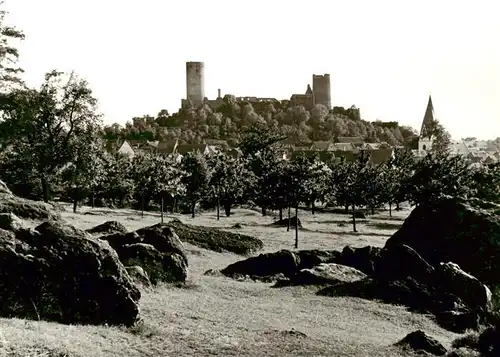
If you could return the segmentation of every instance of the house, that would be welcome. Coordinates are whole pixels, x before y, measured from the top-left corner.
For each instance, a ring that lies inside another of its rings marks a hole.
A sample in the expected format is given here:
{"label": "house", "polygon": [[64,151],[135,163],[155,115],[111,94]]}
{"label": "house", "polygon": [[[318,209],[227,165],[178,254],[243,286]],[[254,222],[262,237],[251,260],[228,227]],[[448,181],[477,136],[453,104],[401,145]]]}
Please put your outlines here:
{"label": "house", "polygon": [[353,144],[355,147],[360,148],[365,144],[365,143],[362,137],[358,136],[354,136],[356,137],[338,137],[336,141],[336,143],[346,143]]}
{"label": "house", "polygon": [[394,158],[395,152],[394,148],[378,148],[380,149],[373,150],[369,150],[365,151],[369,154],[370,160],[370,162],[375,165],[379,165],[384,163],[388,161],[392,158]]}
{"label": "house", "polygon": [[135,155],[136,154],[130,143],[129,144],[128,140],[124,140],[121,144],[116,151],[117,154],[121,154],[126,156],[130,158],[133,158]]}
{"label": "house", "polygon": [[310,149],[310,150],[317,151],[332,151],[333,149],[333,143],[330,141],[315,141],[311,144]]}

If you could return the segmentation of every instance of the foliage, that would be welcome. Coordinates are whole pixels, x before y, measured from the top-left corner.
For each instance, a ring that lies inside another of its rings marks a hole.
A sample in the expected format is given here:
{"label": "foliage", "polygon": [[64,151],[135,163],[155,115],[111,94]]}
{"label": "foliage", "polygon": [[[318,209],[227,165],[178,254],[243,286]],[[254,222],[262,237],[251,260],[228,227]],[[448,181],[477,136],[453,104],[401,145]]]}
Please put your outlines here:
{"label": "foliage", "polygon": [[180,181],[186,186],[186,197],[191,205],[192,216],[194,217],[196,204],[203,198],[203,195],[207,190],[210,180],[210,172],[206,158],[201,153],[195,152],[197,153],[188,153],[182,158],[181,165],[184,174]]}
{"label": "foliage", "polygon": [[[0,92],[3,93],[10,88],[14,84],[22,84],[22,81],[19,76],[23,71],[17,64],[19,57],[19,52],[13,42],[18,42],[25,39],[23,32],[12,26],[6,25],[5,20],[7,13],[5,10],[0,10]],[[0,6],[4,5],[4,1],[0,1]]]}
{"label": "foliage", "polygon": [[30,167],[35,177],[41,181],[44,200],[50,200],[50,185],[55,176],[75,157],[71,149],[76,147],[74,143],[92,127],[100,125],[100,117],[96,113],[96,101],[86,81],[81,80],[72,74],[64,83],[64,73],[53,71],[45,75],[45,81],[39,90],[29,89],[16,89],[5,96],[10,100],[3,103],[1,109],[3,116],[3,127],[6,134],[6,142],[17,155],[16,160],[18,167]]}

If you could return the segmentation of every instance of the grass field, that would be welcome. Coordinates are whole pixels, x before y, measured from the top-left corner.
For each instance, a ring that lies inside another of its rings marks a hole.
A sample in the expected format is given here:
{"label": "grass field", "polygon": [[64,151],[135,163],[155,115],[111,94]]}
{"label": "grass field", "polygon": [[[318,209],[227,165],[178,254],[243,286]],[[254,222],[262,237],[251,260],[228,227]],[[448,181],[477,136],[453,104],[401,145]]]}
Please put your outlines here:
{"label": "grass field", "polygon": [[[239,282],[223,277],[203,276],[207,269],[218,269],[243,258],[234,254],[213,252],[186,244],[190,267],[189,282],[184,287],[161,286],[149,291],[144,290],[141,301],[141,314],[145,323],[132,329],[100,326],[69,326],[52,323],[11,319],[0,319],[0,356],[186,356],[392,356],[411,355],[391,345],[416,329],[422,329],[448,347],[457,335],[439,328],[428,316],[407,312],[404,308],[355,298],[336,298],[315,296],[316,288],[306,287],[270,288],[271,284],[255,282]],[[353,233],[348,216],[324,213],[313,215],[307,212],[298,212],[304,228],[299,231],[299,249],[341,249],[346,245],[357,247],[368,245],[381,246],[402,222],[409,211],[396,212],[391,219],[385,211],[365,220],[358,220],[357,233]],[[255,236],[264,242],[266,253],[282,249],[293,249],[295,231],[286,232],[286,228],[267,227],[276,217],[262,217],[258,212],[247,209],[236,209],[231,217],[223,217],[217,222],[215,213],[204,213],[192,220],[189,216],[167,215],[166,220],[176,217],[189,224],[222,228]],[[146,213],[143,219],[138,211],[82,208],[78,214],[69,213],[70,207],[63,215],[65,219],[76,226],[85,229],[109,220],[121,221],[131,231],[160,221],[159,214]],[[242,229],[230,229],[236,223],[242,224]]]}

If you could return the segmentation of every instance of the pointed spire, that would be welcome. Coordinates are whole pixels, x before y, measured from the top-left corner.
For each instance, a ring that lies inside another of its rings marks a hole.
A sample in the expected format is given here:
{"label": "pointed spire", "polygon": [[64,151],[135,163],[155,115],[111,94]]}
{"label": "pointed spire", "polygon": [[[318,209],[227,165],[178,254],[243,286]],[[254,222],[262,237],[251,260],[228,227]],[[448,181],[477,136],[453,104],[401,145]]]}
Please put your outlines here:
{"label": "pointed spire", "polygon": [[308,83],[307,89],[305,94],[313,94],[313,92],[310,85]]}
{"label": "pointed spire", "polygon": [[429,98],[426,110],[422,124],[420,133],[420,137],[424,138],[428,136],[433,124],[435,120],[434,115],[433,103],[432,102],[431,95],[429,95]]}

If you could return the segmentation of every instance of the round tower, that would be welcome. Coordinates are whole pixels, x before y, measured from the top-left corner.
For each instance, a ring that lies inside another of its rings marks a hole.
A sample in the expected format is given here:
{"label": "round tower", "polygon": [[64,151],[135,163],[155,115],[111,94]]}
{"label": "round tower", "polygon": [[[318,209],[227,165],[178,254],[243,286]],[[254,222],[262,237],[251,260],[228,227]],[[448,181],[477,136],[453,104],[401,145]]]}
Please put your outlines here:
{"label": "round tower", "polygon": [[318,75],[313,74],[313,91],[315,99],[315,104],[321,104],[325,106],[330,110],[332,109],[331,100],[330,74]]}
{"label": "round tower", "polygon": [[202,104],[205,97],[204,78],[204,62],[186,62],[186,99],[190,100],[193,106],[198,106]]}

